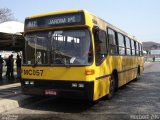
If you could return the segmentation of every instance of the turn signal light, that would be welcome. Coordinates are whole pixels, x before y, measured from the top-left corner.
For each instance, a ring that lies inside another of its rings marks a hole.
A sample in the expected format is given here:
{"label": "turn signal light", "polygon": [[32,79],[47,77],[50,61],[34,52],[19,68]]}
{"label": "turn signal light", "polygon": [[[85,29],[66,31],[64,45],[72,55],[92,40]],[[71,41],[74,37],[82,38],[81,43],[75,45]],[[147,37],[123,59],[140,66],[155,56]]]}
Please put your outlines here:
{"label": "turn signal light", "polygon": [[87,75],[91,75],[95,74],[95,73],[94,69],[87,69],[89,70],[85,70],[85,74]]}

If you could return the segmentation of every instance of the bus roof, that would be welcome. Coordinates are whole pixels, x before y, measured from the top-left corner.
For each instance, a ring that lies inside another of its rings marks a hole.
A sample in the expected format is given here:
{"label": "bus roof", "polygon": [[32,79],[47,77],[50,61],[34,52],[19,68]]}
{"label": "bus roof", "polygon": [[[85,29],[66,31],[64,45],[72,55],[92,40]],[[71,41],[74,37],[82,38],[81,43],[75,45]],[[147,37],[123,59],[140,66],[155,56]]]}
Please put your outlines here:
{"label": "bus roof", "polygon": [[25,19],[30,19],[42,17],[47,16],[55,15],[62,14],[73,13],[80,12],[84,12],[84,14],[88,14],[91,15],[93,20],[96,19],[97,20],[104,25],[106,26],[104,26],[105,28],[108,27],[118,32],[123,34],[136,41],[140,43],[142,43],[133,36],[129,34],[124,31],[113,25],[98,17],[92,14],[86,10],[85,9],[79,10],[81,9],[72,9],[70,10],[63,10],[51,12],[47,12],[39,14],[38,14],[31,16],[30,16]]}
{"label": "bus roof", "polygon": [[26,17],[30,19],[40,17],[47,16],[60,14],[71,13],[84,11],[86,10],[73,9],[69,10],[63,10],[51,12],[47,12],[39,14],[37,14],[32,16]]}

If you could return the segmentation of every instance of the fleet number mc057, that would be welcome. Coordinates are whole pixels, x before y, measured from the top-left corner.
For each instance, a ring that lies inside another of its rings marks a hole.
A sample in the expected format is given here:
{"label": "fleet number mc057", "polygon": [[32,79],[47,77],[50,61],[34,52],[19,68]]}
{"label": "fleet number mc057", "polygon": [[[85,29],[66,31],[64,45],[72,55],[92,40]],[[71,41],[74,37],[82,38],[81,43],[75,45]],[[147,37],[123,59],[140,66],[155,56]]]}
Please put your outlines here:
{"label": "fleet number mc057", "polygon": [[22,73],[25,75],[28,75],[41,76],[43,75],[43,71],[45,70],[34,70],[28,69],[26,70],[25,68],[23,71],[22,69]]}

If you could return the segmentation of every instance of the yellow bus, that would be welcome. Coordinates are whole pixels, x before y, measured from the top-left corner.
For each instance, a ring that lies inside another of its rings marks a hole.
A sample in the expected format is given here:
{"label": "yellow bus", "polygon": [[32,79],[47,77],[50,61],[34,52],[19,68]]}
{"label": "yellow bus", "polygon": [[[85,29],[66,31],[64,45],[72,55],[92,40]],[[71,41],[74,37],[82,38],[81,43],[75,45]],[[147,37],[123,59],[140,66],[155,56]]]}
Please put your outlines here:
{"label": "yellow bus", "polygon": [[124,85],[130,81],[137,78],[143,71],[144,67],[143,68],[144,61],[142,53],[143,52],[142,43],[130,35],[114,26],[97,17],[93,15],[89,12],[85,10],[68,10],[64,11],[61,11],[45,13],[32,16],[26,18],[25,23],[24,33],[25,41],[25,58],[24,62],[22,66],[22,90],[24,94],[33,95],[37,95],[52,96],[72,98],[85,99],[94,101],[99,99],[105,96],[110,100],[113,96],[116,89]]}

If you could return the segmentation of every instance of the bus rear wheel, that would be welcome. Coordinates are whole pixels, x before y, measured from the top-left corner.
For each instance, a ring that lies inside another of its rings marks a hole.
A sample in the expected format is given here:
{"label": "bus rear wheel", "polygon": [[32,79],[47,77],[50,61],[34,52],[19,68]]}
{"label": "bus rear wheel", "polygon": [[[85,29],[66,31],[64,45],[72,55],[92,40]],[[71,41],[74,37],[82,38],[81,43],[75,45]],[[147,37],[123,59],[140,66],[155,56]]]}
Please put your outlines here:
{"label": "bus rear wheel", "polygon": [[135,79],[136,81],[139,80],[140,74],[140,67],[138,67],[137,72],[136,78]]}
{"label": "bus rear wheel", "polygon": [[115,93],[116,85],[116,84],[115,78],[112,74],[110,82],[109,93],[106,97],[108,98],[106,99],[112,99]]}

